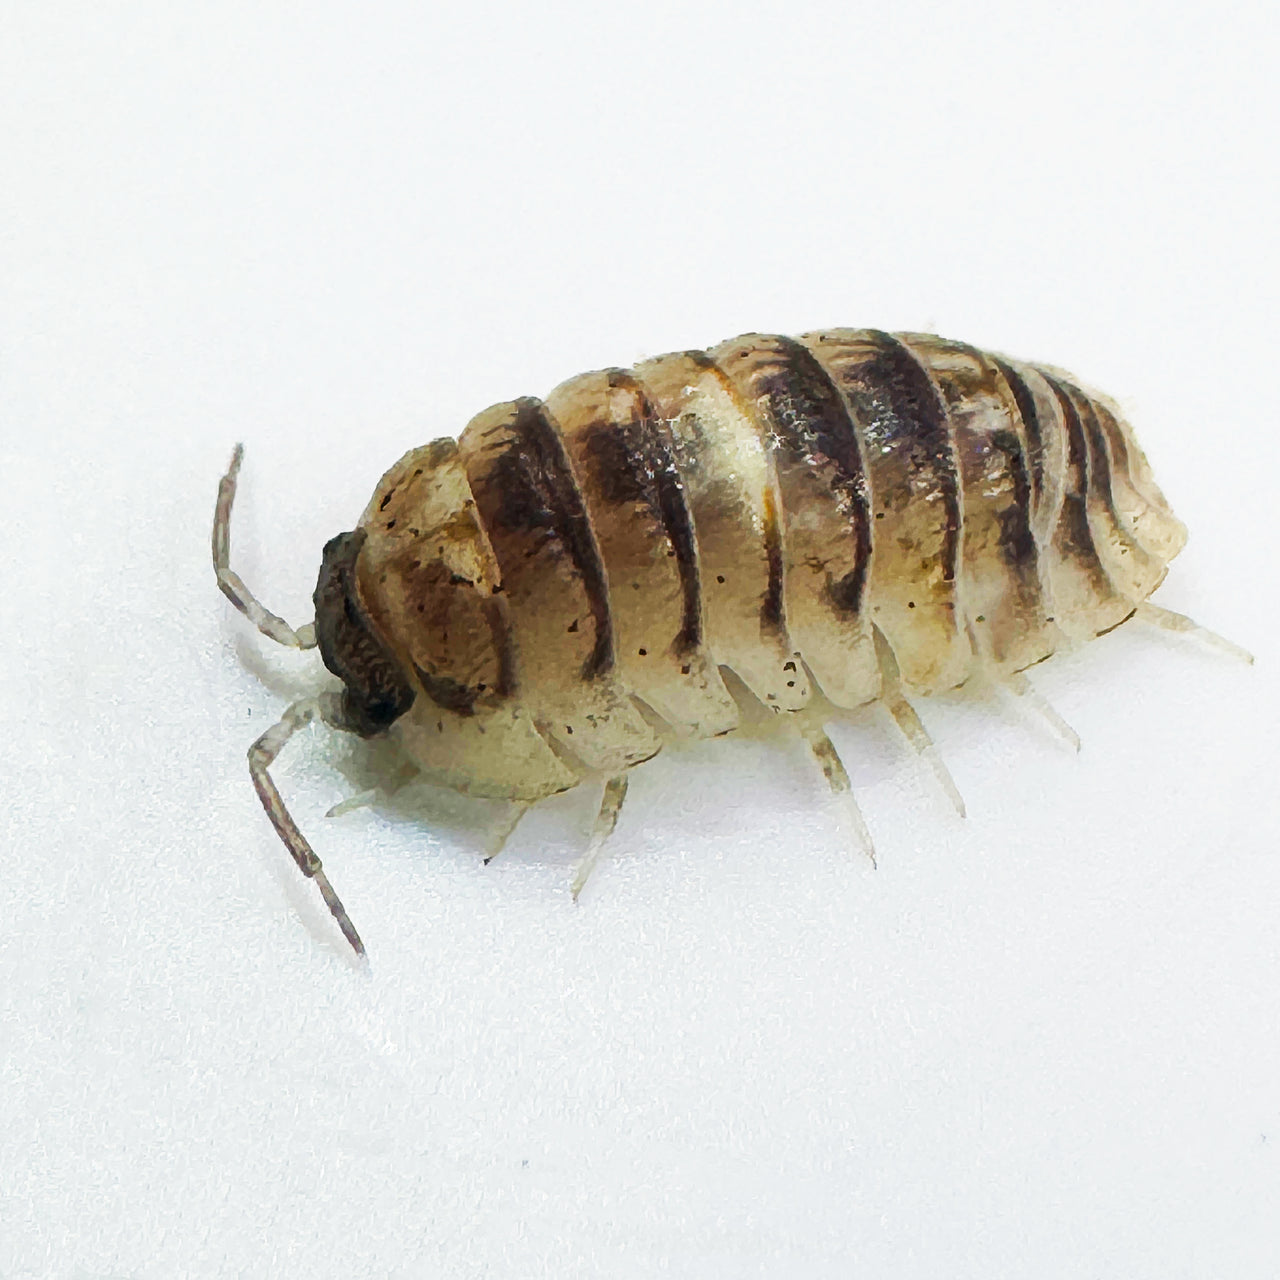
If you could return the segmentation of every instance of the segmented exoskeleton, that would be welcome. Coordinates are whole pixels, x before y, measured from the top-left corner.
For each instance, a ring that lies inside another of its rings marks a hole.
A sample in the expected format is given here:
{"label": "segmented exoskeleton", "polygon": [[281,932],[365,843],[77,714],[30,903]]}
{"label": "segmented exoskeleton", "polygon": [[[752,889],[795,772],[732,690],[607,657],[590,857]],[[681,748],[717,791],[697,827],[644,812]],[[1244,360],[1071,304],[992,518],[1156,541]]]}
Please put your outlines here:
{"label": "segmented exoskeleton", "polygon": [[229,517],[241,451],[220,487],[213,554],[223,592],[269,636],[305,648],[314,644],[346,689],[297,704],[250,749],[251,771],[270,818],[305,873],[314,876],[353,947],[362,945],[266,772],[289,734],[315,717],[363,736],[391,733],[426,779],[525,806],[595,775],[609,779],[591,847],[575,882],[575,893],[617,818],[629,768],[655,755],[668,735],[714,736],[738,726],[741,699],[753,696],[803,733],[837,791],[849,782],[821,723],[832,711],[882,698],[915,744],[932,751],[904,693],[949,690],[978,673],[1028,694],[1022,671],[1061,648],[1110,630],[1137,612],[1184,630],[1194,624],[1145,603],[1185,540],[1129,430],[1111,406],[1052,368],[1016,362],[934,336],[835,329],[794,338],[747,334],[708,352],[686,352],[572,378],[547,396],[491,406],[461,433],[410,451],[383,477],[357,527],[327,544],[315,596],[316,623],[297,632],[261,607],[229,568]]}

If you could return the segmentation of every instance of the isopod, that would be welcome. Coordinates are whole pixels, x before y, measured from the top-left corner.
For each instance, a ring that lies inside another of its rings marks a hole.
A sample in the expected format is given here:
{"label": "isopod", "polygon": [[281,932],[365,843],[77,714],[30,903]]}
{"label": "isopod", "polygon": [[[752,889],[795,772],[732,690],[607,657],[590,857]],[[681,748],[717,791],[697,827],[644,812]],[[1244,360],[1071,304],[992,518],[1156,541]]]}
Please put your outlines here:
{"label": "isopod", "polygon": [[654,756],[668,738],[722,736],[738,727],[745,700],[756,699],[805,740],[871,849],[842,763],[823,727],[836,711],[880,699],[960,808],[960,799],[906,695],[949,690],[980,674],[1041,705],[1023,672],[1053,653],[1109,631],[1135,615],[1180,631],[1198,628],[1148,601],[1187,538],[1120,413],[1061,372],[928,335],[840,329],[789,337],[749,334],[718,346],[572,377],[546,397],[498,404],[476,415],[461,434],[412,449],[383,476],[356,527],[324,546],[311,623],[296,630],[261,605],[229,566],[229,521],[243,449],[238,446],[219,490],[212,539],[219,587],[266,636],[295,648],[314,648],[345,687],[297,702],[249,748],[250,774],[271,822],[305,876],[313,878],[352,948],[363,955],[361,940],[268,774],[286,740],[314,719],[363,737],[391,734],[424,779],[524,807],[591,777],[606,779],[603,803],[573,887],[576,895],[616,822],[632,767]]}

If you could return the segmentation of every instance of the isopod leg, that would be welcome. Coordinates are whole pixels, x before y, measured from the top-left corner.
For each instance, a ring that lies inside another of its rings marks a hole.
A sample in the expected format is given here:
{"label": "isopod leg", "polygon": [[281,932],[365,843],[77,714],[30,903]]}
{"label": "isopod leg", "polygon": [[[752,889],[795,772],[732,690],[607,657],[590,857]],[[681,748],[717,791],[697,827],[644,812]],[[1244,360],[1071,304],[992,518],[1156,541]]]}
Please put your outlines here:
{"label": "isopod leg", "polygon": [[1135,615],[1140,619],[1169,631],[1194,635],[1206,643],[1252,665],[1255,659],[1249,651],[1197,623],[1189,617],[1153,604],[1149,601],[1144,601],[1135,608]]}
{"label": "isopod leg", "polygon": [[967,816],[964,801],[923,724],[902,691],[898,665],[887,640],[877,627],[874,634],[882,679],[881,697],[899,728],[919,755],[929,766],[942,789],[951,801],[961,817]]}
{"label": "isopod leg", "polygon": [[504,822],[496,828],[491,837],[491,851],[484,859],[485,865],[491,863],[504,849],[508,841],[518,825],[528,811],[530,805],[520,802],[513,802],[511,811]]}
{"label": "isopod leg", "polygon": [[1079,735],[1034,686],[1024,672],[1011,672],[1002,679],[1003,687],[1035,710],[1079,753],[1082,745]]}
{"label": "isopod leg", "polygon": [[269,768],[292,735],[316,718],[332,723],[336,709],[331,704],[332,694],[296,702],[286,710],[280,721],[255,741],[248,751],[249,768],[256,791],[272,824],[304,876],[315,880],[321,894],[344,935],[359,956],[366,955],[363,943],[323,871],[321,862],[290,816],[278,791],[269,774]]}
{"label": "isopod leg", "polygon": [[317,643],[314,624],[309,623],[296,630],[281,618],[267,610],[252,594],[242,580],[229,566],[230,550],[230,520],[244,448],[237,443],[228,470],[219,484],[212,535],[212,557],[219,588],[236,608],[252,621],[261,633],[286,646],[302,649],[314,648]]}
{"label": "isopod leg", "polygon": [[832,791],[842,802],[856,838],[870,859],[873,867],[877,865],[873,840],[852,791],[851,783],[842,760],[826,732],[818,725],[808,725],[800,731],[822,770]]}
{"label": "isopod leg", "polygon": [[374,786],[350,796],[334,805],[326,812],[325,817],[331,819],[339,817],[356,810],[373,805],[378,799],[381,794],[380,790]]}
{"label": "isopod leg", "polygon": [[615,828],[621,807],[627,793],[628,781],[626,773],[608,779],[587,851],[577,866],[571,885],[571,893],[575,902],[597,863],[604,845]]}
{"label": "isopod leg", "polygon": [[411,763],[407,763],[398,772],[388,785],[369,788],[354,794],[331,807],[324,816],[328,818],[336,818],[356,810],[373,805],[381,799],[390,799],[400,790],[418,776],[419,770]]}

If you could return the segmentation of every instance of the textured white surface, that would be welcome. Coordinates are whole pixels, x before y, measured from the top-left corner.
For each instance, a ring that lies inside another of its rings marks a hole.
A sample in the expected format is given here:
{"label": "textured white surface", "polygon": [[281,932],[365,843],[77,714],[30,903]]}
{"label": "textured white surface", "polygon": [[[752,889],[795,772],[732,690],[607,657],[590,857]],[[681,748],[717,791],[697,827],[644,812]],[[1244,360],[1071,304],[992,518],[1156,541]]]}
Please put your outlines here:
{"label": "textured white surface", "polygon": [[[4,835],[0,860],[0,1266],[5,1279],[179,1276],[1264,1277],[1280,1270],[1280,941],[1276,721],[1276,21],[1262,5],[930,5],[541,7],[41,5],[9,5],[0,53],[0,646]],[[1193,540],[1158,597],[1258,651],[1254,669],[1133,625],[1035,676],[1086,743],[1077,759],[1032,719],[961,696],[921,708],[970,806],[962,824],[876,715],[836,728],[882,858],[877,872],[844,847],[821,778],[796,746],[718,742],[641,767],[608,856],[575,911],[567,887],[596,799],[584,792],[549,802],[486,870],[475,810],[423,795],[424,812],[320,816],[358,782],[359,750],[312,732],[287,750],[276,775],[371,949],[362,972],[269,830],[246,776],[244,749],[290,698],[318,686],[318,662],[260,641],[214,590],[207,540],[216,482],[236,438],[248,445],[234,563],[271,607],[304,622],[323,540],[354,522],[380,472],[411,444],[459,429],[474,410],[580,371],[761,328],[789,332],[830,323],[928,329],[1067,367],[1121,398]]]}

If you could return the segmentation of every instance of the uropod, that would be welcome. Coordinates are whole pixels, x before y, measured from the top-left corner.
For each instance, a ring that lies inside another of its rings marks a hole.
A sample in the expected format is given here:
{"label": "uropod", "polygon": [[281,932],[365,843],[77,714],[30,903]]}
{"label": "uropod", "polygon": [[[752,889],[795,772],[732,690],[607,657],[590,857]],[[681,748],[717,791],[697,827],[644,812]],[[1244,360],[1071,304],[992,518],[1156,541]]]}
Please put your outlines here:
{"label": "uropod", "polygon": [[823,726],[838,712],[880,699],[962,812],[962,802],[906,695],[947,691],[979,676],[1032,702],[1073,738],[1028,682],[1026,668],[1137,617],[1180,631],[1201,629],[1148,601],[1187,538],[1118,410],[1057,369],[1003,358],[936,336],[836,329],[789,337],[762,334],[570,378],[543,400],[525,398],[484,409],[460,434],[412,449],[383,476],[356,527],[324,546],[311,623],[295,629],[263,607],[230,567],[229,523],[242,451],[238,446],[219,488],[212,543],[220,589],[268,637],[295,648],[314,648],[345,687],[297,702],[249,748],[250,774],[270,820],[305,876],[313,878],[349,943],[363,955],[360,938],[268,773],[289,737],[314,719],[365,738],[389,734],[422,779],[526,807],[589,778],[604,779],[604,796],[589,846],[573,880],[575,897],[615,825],[631,769],[673,739],[729,734],[752,701],[805,741],[871,850],[844,768]]}

